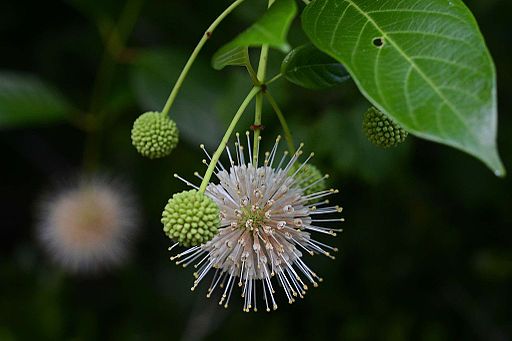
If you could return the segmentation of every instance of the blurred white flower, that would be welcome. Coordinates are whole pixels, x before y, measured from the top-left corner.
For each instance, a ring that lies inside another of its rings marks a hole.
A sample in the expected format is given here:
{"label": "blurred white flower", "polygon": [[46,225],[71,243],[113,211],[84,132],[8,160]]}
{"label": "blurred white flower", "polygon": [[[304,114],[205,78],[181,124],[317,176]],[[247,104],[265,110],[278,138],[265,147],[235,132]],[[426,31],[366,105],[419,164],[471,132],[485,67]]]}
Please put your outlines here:
{"label": "blurred white flower", "polygon": [[65,269],[74,272],[88,272],[118,265],[126,259],[129,242],[138,224],[137,213],[132,194],[118,181],[95,176],[90,178],[77,181],[43,198],[39,206],[38,239],[54,261]]}

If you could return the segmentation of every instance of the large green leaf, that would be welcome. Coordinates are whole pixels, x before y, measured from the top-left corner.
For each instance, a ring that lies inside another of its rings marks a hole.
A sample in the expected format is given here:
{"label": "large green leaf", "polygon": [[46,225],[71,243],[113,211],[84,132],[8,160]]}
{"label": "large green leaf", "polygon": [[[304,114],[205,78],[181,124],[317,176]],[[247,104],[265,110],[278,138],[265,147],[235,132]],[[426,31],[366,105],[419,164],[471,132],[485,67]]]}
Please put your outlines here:
{"label": "large green leaf", "polygon": [[342,64],[341,64],[331,57],[320,51],[311,44],[306,44],[292,50],[284,59],[281,68],[281,72],[286,79],[300,86],[310,89],[322,89],[332,87],[340,84],[351,78]]}
{"label": "large green leaf", "polygon": [[291,24],[297,13],[297,6],[294,0],[276,0],[274,4],[270,7],[260,19],[230,42],[223,46],[213,57],[212,64],[225,66],[229,64],[218,62],[234,51],[237,51],[237,48],[255,47],[267,44],[272,47],[280,49],[286,53],[290,48],[287,42],[287,35]]}
{"label": "large green leaf", "polygon": [[460,0],[403,1],[399,0],[376,1],[372,0],[315,0],[305,8],[302,18],[303,28],[313,43],[320,49],[344,64],[365,96],[376,106],[405,127],[410,132],[420,137],[455,147],[475,156],[483,161],[498,175],[504,175],[505,171],[496,149],[497,121],[496,90],[496,75],[492,60],[473,16]]}
{"label": "large green leaf", "polygon": [[57,90],[42,81],[36,77],[28,75],[9,72],[0,72],[0,128],[11,127],[17,127],[36,124],[47,123],[63,120],[72,110],[71,106]]}

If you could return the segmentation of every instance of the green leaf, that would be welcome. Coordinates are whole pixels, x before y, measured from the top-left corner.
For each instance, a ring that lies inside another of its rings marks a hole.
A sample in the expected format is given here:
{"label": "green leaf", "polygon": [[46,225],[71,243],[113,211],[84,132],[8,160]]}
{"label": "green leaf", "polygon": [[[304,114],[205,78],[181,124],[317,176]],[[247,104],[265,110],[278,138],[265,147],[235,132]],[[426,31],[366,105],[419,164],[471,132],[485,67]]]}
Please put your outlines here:
{"label": "green leaf", "polygon": [[58,91],[51,86],[45,83],[36,77],[27,75],[10,72],[0,72],[0,128],[10,128],[36,124],[47,123],[63,120],[72,110],[71,106]]}
{"label": "green leaf", "polygon": [[217,70],[221,70],[227,66],[244,66],[249,64],[249,56],[247,47],[234,47],[231,49],[223,50],[219,50],[219,54],[217,52],[212,60],[212,64],[213,68]]}
{"label": "green leaf", "polygon": [[401,1],[397,0],[380,1],[360,0],[315,0],[305,8],[302,18],[303,29],[317,47],[345,65],[361,91],[373,104],[417,136],[460,149],[482,160],[498,175],[504,175],[505,171],[496,148],[497,122],[496,89],[496,75],[494,65],[478,27],[471,13],[460,0]]}
{"label": "green leaf", "polygon": [[308,89],[322,89],[336,86],[351,78],[350,76],[342,64],[341,64],[331,57],[320,51],[311,44],[306,44],[292,50],[284,59],[281,68],[281,72],[286,79],[293,83]]}
{"label": "green leaf", "polygon": [[212,65],[223,65],[218,60],[222,60],[226,55],[240,47],[255,47],[267,44],[271,47],[281,49],[284,53],[290,49],[286,39],[291,24],[297,13],[297,6],[294,0],[276,0],[273,4],[257,22],[240,34],[233,40],[225,45],[218,51],[214,55],[212,60]]}

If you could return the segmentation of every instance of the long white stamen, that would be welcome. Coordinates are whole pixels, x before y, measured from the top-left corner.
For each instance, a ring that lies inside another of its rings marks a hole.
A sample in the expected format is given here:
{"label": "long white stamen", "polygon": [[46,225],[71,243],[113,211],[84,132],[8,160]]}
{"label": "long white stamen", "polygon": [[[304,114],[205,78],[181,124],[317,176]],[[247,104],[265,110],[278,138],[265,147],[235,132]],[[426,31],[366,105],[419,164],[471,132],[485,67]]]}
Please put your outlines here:
{"label": "long white stamen", "polygon": [[176,247],[176,246],[180,244],[178,242],[172,245],[172,246],[168,248],[168,251],[170,251]]}
{"label": "long white stamen", "polygon": [[[220,160],[219,160],[215,166],[216,171],[225,170],[225,168]],[[203,143],[202,145],[201,143],[200,147],[206,155],[210,162],[212,161],[212,159],[210,155],[207,151]],[[219,165],[220,167],[220,168],[218,167]]]}
{"label": "long white stamen", "polygon": [[[311,153],[306,160],[301,163],[301,164],[297,169],[291,176],[291,177],[295,178],[295,177],[304,167],[308,162],[314,155],[314,153]],[[306,189],[305,187],[304,190]]]}
{"label": "long white stamen", "polygon": [[278,136],[276,139],[275,143],[271,151],[270,156],[270,160],[269,167],[272,167],[272,165],[274,161],[275,156],[277,152],[278,147],[281,137],[282,136]]}
{"label": "long white stamen", "polygon": [[277,167],[275,168],[277,169],[281,169],[283,164],[286,159],[288,155],[288,151],[285,151],[283,154],[283,155]]}
{"label": "long white stamen", "polygon": [[251,148],[250,137],[249,138],[250,133],[247,131],[246,130],[247,143],[249,156],[250,164],[253,164],[253,160]]}
{"label": "long white stamen", "polygon": [[183,178],[177,174],[174,174],[174,177],[180,180],[186,184],[187,185],[196,189],[197,190],[199,190],[199,187],[193,184],[187,180]]}

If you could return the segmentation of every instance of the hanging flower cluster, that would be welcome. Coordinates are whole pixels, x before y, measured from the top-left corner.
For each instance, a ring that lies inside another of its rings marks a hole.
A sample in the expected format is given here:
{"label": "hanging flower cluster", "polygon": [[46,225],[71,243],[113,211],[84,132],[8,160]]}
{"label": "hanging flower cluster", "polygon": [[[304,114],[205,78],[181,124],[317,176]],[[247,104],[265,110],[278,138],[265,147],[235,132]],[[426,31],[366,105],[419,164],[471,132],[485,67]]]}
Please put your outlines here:
{"label": "hanging flower cluster", "polygon": [[[161,220],[164,232],[174,243],[169,249],[184,248],[170,258],[183,267],[193,265],[196,270],[193,291],[205,280],[211,281],[207,291],[207,297],[219,294],[219,304],[227,307],[238,286],[244,311],[256,311],[259,304],[269,311],[276,309],[281,294],[291,303],[303,297],[310,286],[316,287],[322,280],[307,264],[306,256],[318,254],[333,258],[337,248],[321,241],[321,235],[334,236],[341,231],[341,207],[330,203],[328,197],[339,191],[327,188],[327,176],[309,162],[314,155],[303,158],[303,144],[297,150],[284,114],[270,93],[269,84],[280,78],[279,74],[267,81],[266,76],[269,46],[262,44],[258,68],[254,70],[246,47],[223,49],[215,56],[213,66],[218,69],[231,65],[245,66],[253,85],[235,114],[215,152],[211,155],[201,146],[206,155],[204,162],[208,167],[204,175],[194,173],[202,182],[197,186],[178,175],[174,175],[192,188],[171,196],[164,208]],[[172,118],[172,107],[194,61],[221,21],[245,0],[235,0],[208,28],[184,67],[162,111],[145,113],[135,121],[132,132],[132,143],[144,157],[157,158],[169,155],[178,143],[178,129]],[[260,156],[263,109],[265,99],[274,111],[281,125],[288,148],[282,152],[279,146],[282,137],[277,138],[271,150]],[[233,149],[228,144],[242,115],[254,100],[255,105],[253,136],[247,131],[244,144],[237,133]],[[278,6],[292,6],[287,9],[293,11],[294,2]],[[223,154],[228,162],[223,164],[220,160]],[[270,0],[269,7],[276,6]],[[366,126],[374,127],[373,121]],[[377,122],[378,130],[382,126]]]}

